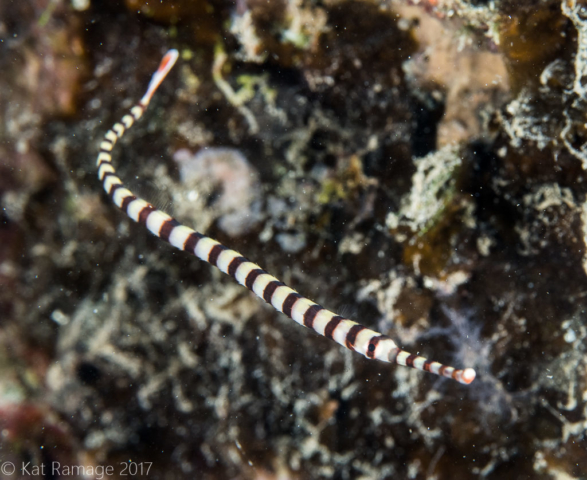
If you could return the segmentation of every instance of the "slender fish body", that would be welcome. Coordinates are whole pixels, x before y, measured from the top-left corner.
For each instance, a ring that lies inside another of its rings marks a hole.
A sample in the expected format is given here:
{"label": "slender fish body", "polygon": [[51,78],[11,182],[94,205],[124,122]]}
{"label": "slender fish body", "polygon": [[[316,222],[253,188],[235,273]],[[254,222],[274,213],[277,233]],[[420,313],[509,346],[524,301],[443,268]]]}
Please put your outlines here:
{"label": "slender fish body", "polygon": [[340,344],[369,358],[410,367],[452,379],[464,384],[469,384],[475,379],[476,373],[472,368],[456,369],[401,350],[392,339],[355,322],[337,315],[303,296],[286,285],[237,252],[226,247],[215,240],[184,226],[167,214],[141,199],[125,188],[112,163],[112,151],[116,143],[135,122],[141,118],[153,95],[179,57],[177,50],[169,50],[163,58],[158,69],[153,76],[145,94],[135,106],[105,133],[97,160],[98,176],[106,192],[117,206],[133,220],[144,226],[152,233],[179,249],[192,254],[218,268],[294,321]]}

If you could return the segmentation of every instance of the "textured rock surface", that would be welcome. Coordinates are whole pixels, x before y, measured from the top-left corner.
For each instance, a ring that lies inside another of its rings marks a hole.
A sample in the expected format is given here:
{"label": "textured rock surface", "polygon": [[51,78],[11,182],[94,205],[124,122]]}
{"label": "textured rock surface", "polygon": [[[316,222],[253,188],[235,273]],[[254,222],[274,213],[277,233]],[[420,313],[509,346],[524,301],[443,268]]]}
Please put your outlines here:
{"label": "textured rock surface", "polygon": [[[154,462],[147,478],[263,479],[276,478],[412,478],[419,479],[584,478],[587,471],[587,253],[587,131],[585,125],[587,58],[587,12],[573,0],[533,2],[420,1],[414,2],[259,0],[176,2],[122,2],[26,0],[0,3],[0,140],[0,429],[1,461],[97,466],[129,461]],[[178,47],[182,58],[143,119],[120,143],[115,162],[129,187],[153,203],[239,251],[310,298],[393,337],[406,349],[455,366],[475,367],[479,377],[468,387],[404,368],[371,362],[295,325],[210,266],[174,250],[122,215],[101,192],[94,165],[100,137],[142,94],[164,51]],[[226,200],[225,170],[206,169],[219,178],[187,185],[173,156],[230,150],[251,180],[240,190],[242,210]]]}

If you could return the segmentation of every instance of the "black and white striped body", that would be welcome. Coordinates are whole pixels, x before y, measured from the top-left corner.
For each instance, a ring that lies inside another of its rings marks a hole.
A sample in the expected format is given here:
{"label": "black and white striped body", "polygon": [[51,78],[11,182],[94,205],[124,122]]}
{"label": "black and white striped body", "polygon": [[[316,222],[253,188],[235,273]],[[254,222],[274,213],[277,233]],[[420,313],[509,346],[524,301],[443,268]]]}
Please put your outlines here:
{"label": "black and white striped body", "polygon": [[111,152],[116,142],[143,114],[153,94],[177,59],[178,52],[172,49],[164,57],[158,70],[154,75],[147,92],[138,104],[106,133],[101,145],[97,161],[99,178],[106,192],[118,207],[124,211],[131,219],[143,225],[152,233],[179,249],[191,253],[218,268],[293,320],[338,343],[369,358],[399,364],[453,379],[465,384],[471,383],[475,377],[475,371],[470,368],[459,370],[401,350],[392,339],[332,312],[304,297],[275,278],[237,252],[222,245],[218,242],[185,226],[147,202],[137,197],[123,185],[112,164]]}

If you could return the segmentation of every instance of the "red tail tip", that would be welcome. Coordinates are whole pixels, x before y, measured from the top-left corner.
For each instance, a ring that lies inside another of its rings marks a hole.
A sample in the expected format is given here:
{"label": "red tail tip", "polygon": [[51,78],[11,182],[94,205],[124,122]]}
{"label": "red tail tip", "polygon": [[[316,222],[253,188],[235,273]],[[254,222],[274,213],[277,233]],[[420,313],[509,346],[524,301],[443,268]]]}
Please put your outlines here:
{"label": "red tail tip", "polygon": [[474,369],[470,368],[467,368],[462,371],[460,378],[461,383],[468,384],[472,383],[476,377],[476,373]]}

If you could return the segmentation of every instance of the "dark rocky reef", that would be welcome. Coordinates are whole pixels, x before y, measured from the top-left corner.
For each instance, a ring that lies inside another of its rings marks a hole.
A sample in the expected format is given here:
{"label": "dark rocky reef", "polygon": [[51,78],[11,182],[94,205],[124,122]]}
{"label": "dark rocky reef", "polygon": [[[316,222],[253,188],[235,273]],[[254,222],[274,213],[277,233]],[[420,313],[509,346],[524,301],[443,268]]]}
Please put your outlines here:
{"label": "dark rocky reef", "polygon": [[[131,461],[153,463],[147,478],[173,479],[368,478],[458,479],[583,478],[587,475],[587,175],[587,9],[578,0],[513,2],[318,0],[164,1],[22,0],[0,2],[0,204],[0,403],[1,461],[99,466]],[[207,264],[171,248],[120,213],[105,196],[96,177],[95,158],[102,135],[142,94],[163,53],[174,46],[182,57],[141,122],[126,135],[114,157],[121,176],[142,197],[243,254],[311,299],[395,338],[405,349],[457,367],[474,366],[479,376],[469,387],[404,368],[369,361],[295,325]],[[231,162],[187,182],[176,161],[205,148],[231,156],[252,179],[231,190]]]}

